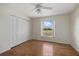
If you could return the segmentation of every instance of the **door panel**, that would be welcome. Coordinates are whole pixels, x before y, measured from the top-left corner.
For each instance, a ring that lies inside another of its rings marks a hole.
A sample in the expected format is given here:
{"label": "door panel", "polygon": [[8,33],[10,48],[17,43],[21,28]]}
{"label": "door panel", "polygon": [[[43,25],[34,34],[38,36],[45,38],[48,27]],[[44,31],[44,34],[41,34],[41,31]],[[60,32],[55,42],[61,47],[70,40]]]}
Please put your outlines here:
{"label": "door panel", "polygon": [[16,25],[16,41],[17,39],[16,43],[19,44],[27,40],[28,38],[29,40],[28,36],[29,32],[28,34],[29,30],[29,22],[24,20],[19,19],[15,22],[17,22]]}
{"label": "door panel", "polygon": [[29,21],[25,20],[24,19],[13,16],[12,17],[12,39],[11,44],[12,42],[11,47],[13,47],[24,42],[25,40],[26,42],[29,38],[30,32],[30,27],[29,23],[30,25]]}

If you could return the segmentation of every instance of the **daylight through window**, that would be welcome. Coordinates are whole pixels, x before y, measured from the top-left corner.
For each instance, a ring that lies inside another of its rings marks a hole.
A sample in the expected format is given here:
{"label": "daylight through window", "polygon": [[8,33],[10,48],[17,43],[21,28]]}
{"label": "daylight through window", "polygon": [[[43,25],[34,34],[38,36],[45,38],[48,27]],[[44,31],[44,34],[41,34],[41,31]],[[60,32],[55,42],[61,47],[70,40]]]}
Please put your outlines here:
{"label": "daylight through window", "polygon": [[55,26],[55,21],[53,20],[45,20],[41,22],[41,28],[42,32],[41,30],[41,35],[44,36],[54,37],[55,31],[54,32]]}

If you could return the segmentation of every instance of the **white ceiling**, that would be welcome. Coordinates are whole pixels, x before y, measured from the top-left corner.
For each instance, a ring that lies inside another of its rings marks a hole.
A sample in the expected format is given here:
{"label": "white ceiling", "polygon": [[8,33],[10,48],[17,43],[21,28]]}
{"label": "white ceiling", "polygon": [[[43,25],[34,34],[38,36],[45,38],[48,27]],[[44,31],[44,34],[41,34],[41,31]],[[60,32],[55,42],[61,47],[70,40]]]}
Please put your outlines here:
{"label": "white ceiling", "polygon": [[45,3],[41,5],[53,8],[52,10],[42,9],[42,10],[41,14],[38,14],[35,12],[34,11],[35,6],[33,5],[31,4],[33,3],[17,3],[15,4],[10,4],[11,8],[12,6],[13,8],[21,13],[30,17],[37,17],[44,16],[57,15],[61,14],[68,13],[72,12],[74,9],[74,7],[75,9],[78,4],[76,3]]}

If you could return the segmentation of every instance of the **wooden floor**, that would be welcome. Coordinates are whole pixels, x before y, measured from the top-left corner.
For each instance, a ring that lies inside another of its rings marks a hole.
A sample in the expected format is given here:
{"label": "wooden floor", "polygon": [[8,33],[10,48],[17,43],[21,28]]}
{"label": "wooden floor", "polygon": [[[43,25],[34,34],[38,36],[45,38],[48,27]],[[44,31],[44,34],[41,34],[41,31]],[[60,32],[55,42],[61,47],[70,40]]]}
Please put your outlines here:
{"label": "wooden floor", "polygon": [[12,49],[1,54],[0,55],[3,56],[79,56],[79,52],[78,54],[77,51],[75,51],[70,45],[57,43],[52,42],[54,43],[50,42],[43,41],[35,40],[30,40],[28,41],[23,43],[17,46],[12,48]]}

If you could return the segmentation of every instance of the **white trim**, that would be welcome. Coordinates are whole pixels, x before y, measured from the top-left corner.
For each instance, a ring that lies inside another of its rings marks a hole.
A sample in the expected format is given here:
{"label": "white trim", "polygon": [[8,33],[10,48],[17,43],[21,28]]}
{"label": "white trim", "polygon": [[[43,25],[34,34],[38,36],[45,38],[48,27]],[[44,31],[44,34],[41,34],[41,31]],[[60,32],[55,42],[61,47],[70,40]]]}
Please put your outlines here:
{"label": "white trim", "polygon": [[20,19],[28,21],[31,20],[31,19],[27,17],[26,18],[19,16],[15,15],[11,15],[9,16],[20,18]]}
{"label": "white trim", "polygon": [[0,50],[0,54],[5,52],[11,49],[12,48],[9,48],[5,49],[1,51]]}
{"label": "white trim", "polygon": [[78,53],[79,51],[79,49],[73,45],[71,44],[70,44]]}
{"label": "white trim", "polygon": [[42,31],[43,32],[42,28],[43,30],[42,24],[42,20],[41,22],[41,36],[43,36],[43,35]]}
{"label": "white trim", "polygon": [[54,21],[54,38],[55,36],[55,31],[56,29],[55,26],[56,28],[55,24],[56,26],[55,22],[55,18]]}

